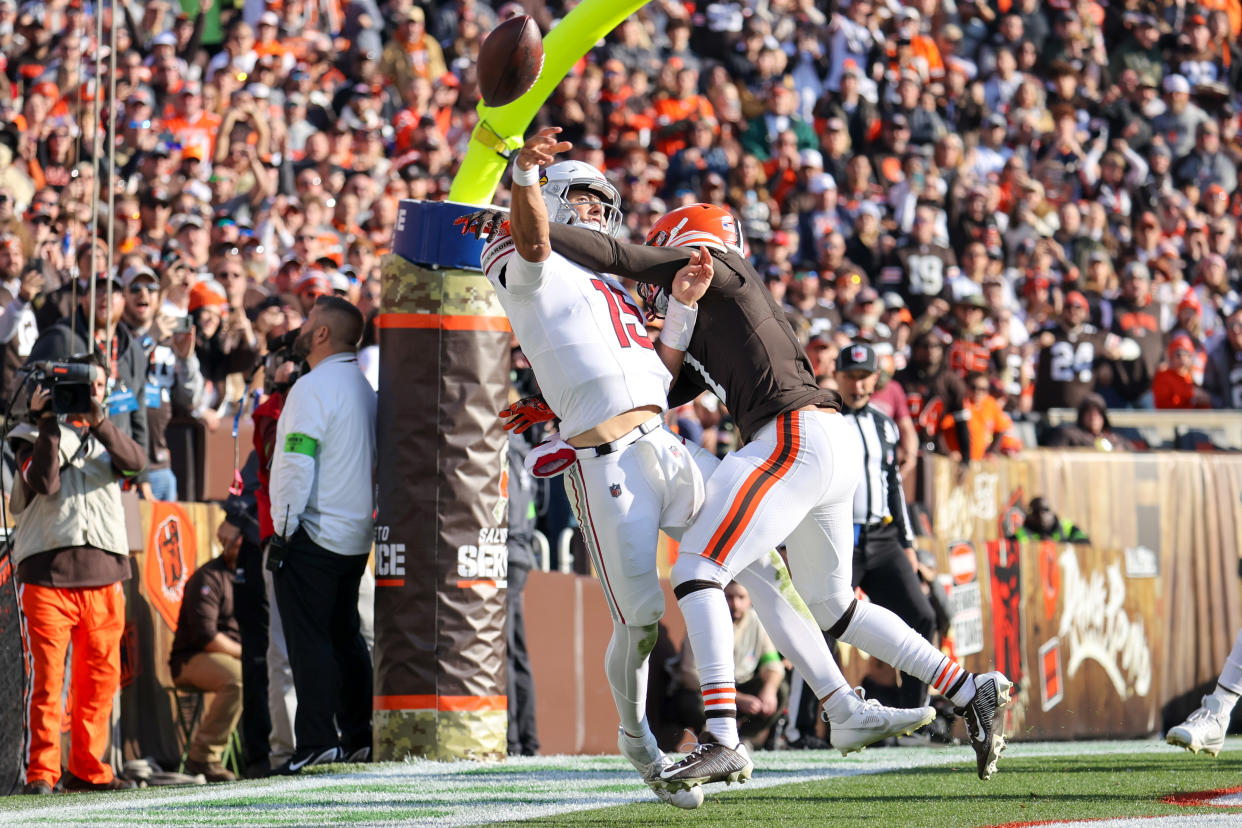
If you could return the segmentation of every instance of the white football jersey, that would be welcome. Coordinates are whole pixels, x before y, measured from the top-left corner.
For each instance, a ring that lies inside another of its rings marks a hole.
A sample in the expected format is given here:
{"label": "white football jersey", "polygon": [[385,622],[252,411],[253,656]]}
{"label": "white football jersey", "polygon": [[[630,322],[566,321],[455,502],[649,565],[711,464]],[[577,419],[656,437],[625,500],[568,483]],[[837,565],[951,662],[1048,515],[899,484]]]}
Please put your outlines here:
{"label": "white football jersey", "polygon": [[484,248],[481,258],[485,275],[492,283],[527,359],[531,364],[547,404],[561,420],[561,432],[569,439],[627,411],[652,404],[664,410],[671,378],[648,337],[639,307],[615,278],[591,272],[553,252],[543,263],[525,263],[518,255],[510,235],[494,236]]}

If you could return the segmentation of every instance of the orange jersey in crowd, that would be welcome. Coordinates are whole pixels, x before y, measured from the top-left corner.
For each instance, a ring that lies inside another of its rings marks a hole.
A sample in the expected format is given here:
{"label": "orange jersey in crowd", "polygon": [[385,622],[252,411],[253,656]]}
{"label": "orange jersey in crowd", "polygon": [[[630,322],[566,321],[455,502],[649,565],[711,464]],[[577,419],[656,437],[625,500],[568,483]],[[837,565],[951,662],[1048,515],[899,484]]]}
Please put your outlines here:
{"label": "orange jersey in crowd", "polygon": [[[1003,409],[997,399],[989,394],[980,401],[973,398],[967,398],[964,407],[970,416],[967,425],[971,440],[971,461],[982,460],[997,434],[1006,434],[1013,426],[1013,421]],[[952,414],[944,416],[940,424],[941,430],[946,446],[951,451],[959,453],[960,449],[954,427],[955,423]],[[1010,444],[1005,446],[1006,450],[1021,449],[1021,444],[1018,440],[1016,445]]]}
{"label": "orange jersey in crowd", "polygon": [[[1233,38],[1238,38],[1242,33],[1242,0],[1200,0],[1199,5],[1213,11],[1225,11],[1229,19],[1230,31]],[[1228,55],[1227,49],[1224,55]]]}
{"label": "orange jersey in crowd", "polygon": [[962,377],[971,372],[986,372],[989,366],[991,350],[985,342],[973,342],[962,339],[954,339],[946,357],[949,368]]}
{"label": "orange jersey in crowd", "polygon": [[1196,405],[1191,401],[1196,387],[1192,372],[1182,373],[1170,368],[1159,370],[1153,379],[1152,390],[1156,409],[1175,409],[1210,408],[1210,404],[1205,402]]}
{"label": "orange jersey in crowd", "polygon": [[181,146],[184,155],[186,150],[198,150],[203,153],[202,158],[209,159],[213,157],[217,135],[221,122],[220,116],[204,110],[191,119],[178,115],[167,121],[166,128]]}
{"label": "orange jersey in crowd", "polygon": [[[714,108],[708,99],[701,95],[693,95],[688,98],[668,97],[655,102],[656,123],[658,127],[674,124],[680,121],[693,120],[704,118],[715,119]],[[688,130],[655,139],[655,148],[671,158],[674,153],[686,146],[686,134]]]}

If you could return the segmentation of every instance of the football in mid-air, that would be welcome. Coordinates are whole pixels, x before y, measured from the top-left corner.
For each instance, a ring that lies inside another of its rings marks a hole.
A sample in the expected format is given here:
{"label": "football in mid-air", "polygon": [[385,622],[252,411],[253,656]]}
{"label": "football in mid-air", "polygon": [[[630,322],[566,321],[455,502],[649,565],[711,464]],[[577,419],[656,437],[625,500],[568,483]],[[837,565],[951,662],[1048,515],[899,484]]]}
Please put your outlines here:
{"label": "football in mid-air", "polygon": [[544,52],[540,30],[530,15],[521,15],[506,20],[489,33],[480,47],[477,62],[478,85],[484,104],[493,107],[505,106],[528,92],[538,78],[544,64]]}

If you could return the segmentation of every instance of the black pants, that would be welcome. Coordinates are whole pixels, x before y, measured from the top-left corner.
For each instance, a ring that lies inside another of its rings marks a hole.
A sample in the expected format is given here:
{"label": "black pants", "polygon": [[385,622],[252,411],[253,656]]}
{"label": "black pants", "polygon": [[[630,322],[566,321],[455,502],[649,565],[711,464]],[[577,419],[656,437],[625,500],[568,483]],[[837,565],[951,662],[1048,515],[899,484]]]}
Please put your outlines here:
{"label": "black pants", "polygon": [[283,565],[274,575],[273,580],[298,701],[294,730],[296,751],[327,749],[339,745],[348,753],[371,745],[372,661],[361,633],[357,605],[360,578],[367,564],[367,555],[340,556],[313,543],[302,528],[291,537]]}
{"label": "black pants", "polygon": [[[933,608],[911,563],[905,554],[903,543],[895,524],[890,524],[869,530],[863,529],[854,551],[853,564],[853,587],[861,586],[873,603],[894,612],[910,627],[930,641],[935,629],[935,616]],[[916,678],[903,673],[897,706],[908,708],[918,707],[926,704],[927,686]]]}
{"label": "black pants", "polygon": [[243,540],[238,559],[234,591],[234,607],[241,637],[243,686],[241,728],[246,767],[266,759],[270,751],[268,737],[271,726],[267,695],[267,676],[266,655],[269,631],[269,610],[264,580],[262,576],[263,556],[261,547]]}
{"label": "black pants", "polygon": [[529,571],[526,567],[510,564],[507,576],[507,641],[508,753],[512,755],[537,755],[540,746],[536,731],[535,686],[525,639],[523,591]]}

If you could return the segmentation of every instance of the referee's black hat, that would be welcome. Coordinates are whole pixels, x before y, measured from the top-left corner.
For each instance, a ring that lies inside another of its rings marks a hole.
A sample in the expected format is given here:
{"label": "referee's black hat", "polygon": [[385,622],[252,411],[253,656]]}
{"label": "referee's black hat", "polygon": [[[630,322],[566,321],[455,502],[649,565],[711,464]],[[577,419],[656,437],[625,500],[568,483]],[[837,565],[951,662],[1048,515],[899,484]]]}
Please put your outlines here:
{"label": "referee's black hat", "polygon": [[878,371],[878,364],[875,352],[871,346],[865,343],[855,342],[841,349],[837,357],[836,368],[837,372],[854,371],[864,371],[868,373],[874,373]]}

